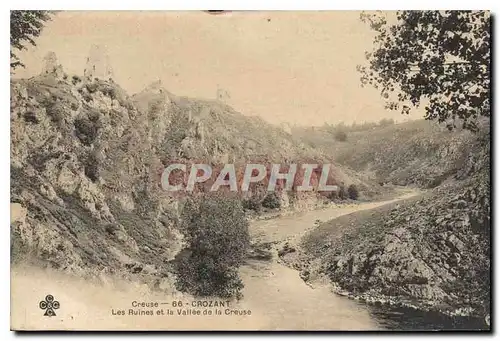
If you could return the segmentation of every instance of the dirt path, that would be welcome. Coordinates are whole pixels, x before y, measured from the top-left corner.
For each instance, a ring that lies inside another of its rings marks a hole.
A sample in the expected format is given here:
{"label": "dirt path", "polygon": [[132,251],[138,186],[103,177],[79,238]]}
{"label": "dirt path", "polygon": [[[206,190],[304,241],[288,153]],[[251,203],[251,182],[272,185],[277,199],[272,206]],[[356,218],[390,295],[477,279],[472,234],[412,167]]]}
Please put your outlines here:
{"label": "dirt path", "polygon": [[[139,330],[342,330],[371,330],[380,328],[362,305],[331,293],[328,285],[311,288],[302,281],[296,271],[277,263],[275,258],[269,262],[253,262],[241,268],[241,276],[245,284],[243,299],[239,303],[231,302],[229,307],[220,308],[221,315],[215,315],[216,308],[205,309],[196,307],[195,299],[182,295],[167,295],[150,292],[146,287],[128,283],[103,285],[91,283],[82,279],[54,272],[18,267],[11,271],[11,328],[18,330],[114,330],[118,329]],[[262,241],[281,241],[299,238],[312,227],[317,219],[324,221],[357,211],[368,209],[413,196],[417,192],[409,192],[396,199],[382,202],[373,202],[315,211],[264,221],[256,221],[251,224],[251,236]],[[49,294],[53,295],[61,304],[54,317],[45,317],[38,303]],[[132,306],[134,301],[158,303],[158,308],[139,308],[145,311],[152,311],[153,315],[133,315],[128,309],[138,310]],[[201,313],[210,310],[214,315],[184,316],[173,306],[173,302],[183,302],[182,312],[199,309]],[[172,311],[172,315],[157,315],[158,310]],[[243,316],[235,315],[234,311],[251,313]],[[124,315],[116,314],[123,309]]]}

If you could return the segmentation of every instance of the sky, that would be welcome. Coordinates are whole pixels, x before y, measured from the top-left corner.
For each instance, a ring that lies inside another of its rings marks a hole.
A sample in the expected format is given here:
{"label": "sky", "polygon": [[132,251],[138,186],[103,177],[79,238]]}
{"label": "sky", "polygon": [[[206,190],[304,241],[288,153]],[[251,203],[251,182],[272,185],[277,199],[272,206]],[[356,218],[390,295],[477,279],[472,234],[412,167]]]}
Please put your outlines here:
{"label": "sky", "polygon": [[[138,92],[152,82],[160,80],[167,90],[177,95],[215,99],[218,87],[227,91],[231,97],[226,101],[242,114],[260,116],[269,122],[277,124],[284,122],[302,125],[312,125],[377,121],[383,118],[391,118],[400,121],[409,119],[397,112],[385,110],[383,101],[378,91],[370,87],[361,88],[356,66],[365,62],[364,53],[372,48],[373,31],[359,20],[359,11],[321,11],[299,12],[285,11],[263,12],[233,12],[222,15],[212,15],[199,11],[173,12],[82,12],[57,12],[36,40],[37,46],[18,53],[27,68],[16,71],[15,77],[30,77],[41,72],[44,55],[53,50],[67,73],[82,75],[91,44],[103,45],[107,50],[117,82],[131,94]],[[411,118],[421,118],[415,111]]]}

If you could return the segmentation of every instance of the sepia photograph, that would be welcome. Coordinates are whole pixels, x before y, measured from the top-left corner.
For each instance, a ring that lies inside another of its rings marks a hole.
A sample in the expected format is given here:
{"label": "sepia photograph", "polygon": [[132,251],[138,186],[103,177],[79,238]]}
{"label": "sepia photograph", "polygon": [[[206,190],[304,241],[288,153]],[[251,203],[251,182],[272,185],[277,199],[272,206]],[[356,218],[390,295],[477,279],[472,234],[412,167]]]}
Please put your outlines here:
{"label": "sepia photograph", "polygon": [[487,10],[311,11],[179,10],[149,11],[10,10],[10,330],[21,331],[347,331],[352,332],[491,331],[491,241],[491,47],[492,13]]}

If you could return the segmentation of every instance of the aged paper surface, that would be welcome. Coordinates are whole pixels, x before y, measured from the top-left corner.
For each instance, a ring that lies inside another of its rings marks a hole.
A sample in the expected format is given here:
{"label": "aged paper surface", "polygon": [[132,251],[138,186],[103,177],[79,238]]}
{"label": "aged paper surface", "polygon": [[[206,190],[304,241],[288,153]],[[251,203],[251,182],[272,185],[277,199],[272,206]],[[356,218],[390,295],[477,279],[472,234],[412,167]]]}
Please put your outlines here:
{"label": "aged paper surface", "polygon": [[146,12],[11,11],[11,330],[348,330],[490,330],[490,12],[424,11],[375,12],[343,11],[292,12],[227,11]]}

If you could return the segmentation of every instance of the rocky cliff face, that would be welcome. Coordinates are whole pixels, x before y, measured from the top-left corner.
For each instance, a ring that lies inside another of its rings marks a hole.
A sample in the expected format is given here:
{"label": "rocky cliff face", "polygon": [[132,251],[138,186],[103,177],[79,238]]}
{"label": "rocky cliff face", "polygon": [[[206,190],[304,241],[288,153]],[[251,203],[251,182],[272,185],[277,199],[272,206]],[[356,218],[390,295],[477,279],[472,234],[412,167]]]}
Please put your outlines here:
{"label": "rocky cliff face", "polygon": [[137,110],[126,94],[115,83],[102,81],[83,82],[77,76],[64,80],[53,74],[34,78],[27,81],[16,81],[11,83],[11,202],[20,204],[25,211],[23,217],[13,222],[12,255],[14,261],[24,258],[74,273],[89,274],[113,272],[157,274],[163,273],[166,262],[180,250],[181,240],[174,227],[176,209],[173,200],[159,192],[153,170],[159,161],[154,153],[143,153],[153,150],[159,142],[151,132],[147,118]]}

